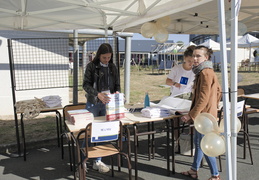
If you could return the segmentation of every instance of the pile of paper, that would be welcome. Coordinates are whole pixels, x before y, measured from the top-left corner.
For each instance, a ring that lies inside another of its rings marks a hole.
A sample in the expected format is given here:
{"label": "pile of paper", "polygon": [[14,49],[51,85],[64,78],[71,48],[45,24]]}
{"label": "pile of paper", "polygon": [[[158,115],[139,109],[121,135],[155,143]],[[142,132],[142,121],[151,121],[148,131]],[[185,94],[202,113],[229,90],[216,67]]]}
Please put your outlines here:
{"label": "pile of paper", "polygon": [[73,110],[67,111],[68,115],[68,120],[74,125],[85,125],[90,121],[91,123],[94,119],[94,117],[92,113],[85,109],[79,109],[77,110]]}
{"label": "pile of paper", "polygon": [[46,96],[41,99],[45,102],[46,106],[51,108],[54,107],[59,107],[63,106],[60,104],[62,104],[61,97],[57,95],[49,95],[51,96]]}
{"label": "pile of paper", "polygon": [[108,121],[120,119],[125,117],[124,98],[124,94],[122,93],[117,93],[113,94],[108,94],[108,95],[110,98],[110,102],[106,104],[106,120],[108,120]]}
{"label": "pile of paper", "polygon": [[160,117],[166,117],[171,115],[170,110],[165,108],[157,107],[147,107],[141,110],[142,116],[147,117],[153,118]]}

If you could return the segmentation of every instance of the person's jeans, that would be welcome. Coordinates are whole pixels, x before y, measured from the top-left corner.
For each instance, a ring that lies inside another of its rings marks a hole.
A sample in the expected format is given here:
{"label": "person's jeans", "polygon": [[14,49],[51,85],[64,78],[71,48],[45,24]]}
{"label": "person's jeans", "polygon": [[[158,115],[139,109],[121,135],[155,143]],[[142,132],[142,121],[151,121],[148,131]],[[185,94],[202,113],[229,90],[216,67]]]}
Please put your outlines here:
{"label": "person's jeans", "polygon": [[[86,103],[86,108],[89,112],[93,113],[94,118],[95,117],[100,116],[105,116],[106,114],[106,105],[101,102],[97,103],[96,105],[89,102]],[[103,158],[100,157],[96,158],[96,161],[101,161],[101,159]],[[85,147],[85,143],[83,143],[82,146]],[[90,139],[89,142],[90,144]]]}
{"label": "person's jeans", "polygon": [[200,146],[200,144],[201,140],[204,135],[200,133],[196,130],[195,129],[194,134],[195,132],[194,137],[195,151],[193,164],[191,169],[198,171],[203,157],[204,156],[207,162],[209,167],[210,167],[211,174],[212,176],[216,176],[219,175],[218,169],[217,166],[216,157],[210,157],[204,154]]}
{"label": "person's jeans", "polygon": [[96,117],[101,116],[105,116],[106,114],[106,105],[101,102],[96,103],[98,104],[93,104],[89,102],[86,103],[86,108],[89,112],[93,113],[93,116]]}

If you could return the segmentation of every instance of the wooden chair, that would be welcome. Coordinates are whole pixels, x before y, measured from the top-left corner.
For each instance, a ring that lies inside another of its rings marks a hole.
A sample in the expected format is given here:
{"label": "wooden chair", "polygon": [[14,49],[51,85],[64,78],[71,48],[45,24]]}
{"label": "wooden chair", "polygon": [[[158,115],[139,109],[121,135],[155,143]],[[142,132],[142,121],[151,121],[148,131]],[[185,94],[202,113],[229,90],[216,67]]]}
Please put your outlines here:
{"label": "wooden chair", "polygon": [[[123,130],[122,123],[119,121],[107,121],[103,122],[93,123],[88,124],[85,130],[80,131],[78,135],[76,140],[77,146],[77,151],[79,166],[80,166],[79,171],[79,178],[82,179],[86,179],[86,172],[84,167],[84,163],[86,163],[88,159],[92,158],[114,156],[114,155],[118,155],[117,164],[118,162],[118,171],[120,171],[121,165],[121,161],[120,156],[123,155],[125,156],[128,163],[129,179],[132,179],[132,172],[130,159],[128,154],[122,152],[122,144]],[[117,132],[117,134],[113,134],[114,139],[107,138],[107,137],[111,137],[111,134],[102,133],[102,135],[98,136],[93,134],[93,132],[107,132],[102,129],[103,126],[106,129],[116,128],[118,126],[117,130],[113,131],[114,133]],[[93,147],[90,140],[96,140],[94,139],[98,139],[98,143],[102,143],[101,144],[97,144]],[[113,159],[113,157],[111,162],[112,170],[112,176],[114,176]],[[81,134],[82,135],[86,136],[85,137],[83,141],[85,142],[80,141],[81,137],[80,139]],[[101,127],[93,127],[100,125],[101,125]],[[82,144],[85,144],[85,147],[82,147]],[[82,155],[84,156],[83,160],[81,155]]]}
{"label": "wooden chair", "polygon": [[[68,111],[73,110],[81,109],[85,109],[86,107],[86,103],[78,103],[80,104],[75,104],[77,105],[72,104],[64,106],[63,111],[63,116],[64,130],[62,134],[61,135],[61,156],[63,160],[64,158],[64,144],[63,140],[65,136],[68,144],[69,155],[70,165],[71,172],[73,169],[72,162],[72,158],[74,158],[74,156],[72,152],[73,149],[71,147],[71,136],[70,132],[66,130],[65,120],[67,120],[68,116]],[[75,172],[75,169],[74,170]]]}

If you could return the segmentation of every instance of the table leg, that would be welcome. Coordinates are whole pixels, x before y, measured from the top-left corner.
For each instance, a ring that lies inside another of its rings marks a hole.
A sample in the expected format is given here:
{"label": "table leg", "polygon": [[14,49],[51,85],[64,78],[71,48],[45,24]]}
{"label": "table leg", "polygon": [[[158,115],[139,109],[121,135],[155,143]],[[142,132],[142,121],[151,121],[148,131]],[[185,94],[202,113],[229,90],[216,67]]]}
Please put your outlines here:
{"label": "table leg", "polygon": [[[74,135],[75,134],[71,133],[71,146],[72,156],[73,170],[75,180],[76,178],[76,167],[75,152],[75,148],[74,144],[76,143],[76,138],[75,140]],[[80,155],[80,150],[79,151],[78,157],[82,157]],[[81,158],[80,160],[78,159],[79,162],[81,162]],[[80,171],[78,166],[78,168],[79,173]],[[79,148],[81,147],[76,147],[78,148],[81,149]]]}
{"label": "table leg", "polygon": [[174,125],[174,121],[175,120],[171,119],[171,129],[172,139],[171,137],[172,145],[172,173],[175,174],[175,150],[174,147],[175,149],[174,134],[174,127],[175,129]]}
{"label": "table leg", "polygon": [[60,147],[60,138],[59,137],[61,132],[60,129],[61,128],[59,124],[60,124],[59,120],[60,121],[58,113],[58,111],[56,111],[56,125],[57,135],[58,147]]}
{"label": "table leg", "polygon": [[[155,134],[154,133],[150,136],[152,136],[152,140],[151,149],[152,159],[156,158],[155,157]],[[151,123],[152,127],[152,131],[156,131],[154,129],[154,122]]]}
{"label": "table leg", "polygon": [[23,117],[23,113],[21,113],[21,132],[22,136],[23,150],[24,161],[26,161],[26,148],[25,133],[24,126]]}
{"label": "table leg", "polygon": [[134,131],[134,158],[135,162],[134,160],[135,164],[135,179],[137,180],[138,179],[138,175],[137,160],[137,153],[138,155],[137,148],[138,143],[137,138],[137,126],[135,125],[133,125]]}
{"label": "table leg", "polygon": [[[170,129],[169,122],[168,120],[164,121],[166,122],[167,131],[166,132],[167,136],[166,134],[167,138],[167,149],[166,147],[167,151],[167,155],[166,153],[167,157],[167,168],[168,176],[170,176],[170,154],[169,156],[170,152],[170,131],[169,133]],[[173,157],[173,154],[172,155]]]}

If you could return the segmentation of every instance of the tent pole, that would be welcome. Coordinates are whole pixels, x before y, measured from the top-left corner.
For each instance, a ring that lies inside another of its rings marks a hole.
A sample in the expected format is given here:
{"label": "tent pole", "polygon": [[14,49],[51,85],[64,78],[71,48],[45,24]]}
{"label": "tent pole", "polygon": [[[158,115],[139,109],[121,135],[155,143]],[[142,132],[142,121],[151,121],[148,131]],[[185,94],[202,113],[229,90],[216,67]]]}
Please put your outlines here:
{"label": "tent pole", "polygon": [[8,44],[9,60],[10,69],[11,85],[12,89],[13,105],[14,114],[15,126],[16,133],[17,149],[17,154],[11,154],[11,157],[18,157],[23,156],[22,152],[21,151],[20,139],[19,128],[18,118],[17,116],[15,103],[16,103],[15,85],[14,75],[13,62],[13,57],[11,49],[12,45],[12,43],[11,39],[8,39]]}
{"label": "tent pole", "polygon": [[231,3],[231,67],[230,71],[231,77],[231,129],[232,135],[231,133],[231,138],[232,156],[233,180],[237,180],[237,166],[236,162],[237,154],[237,136],[236,127],[237,121],[236,123],[237,115],[237,111],[236,107],[237,103],[237,61],[236,63],[237,55],[237,45],[238,17],[238,9],[241,2],[240,0],[232,0]]}
{"label": "tent pole", "polygon": [[126,37],[125,44],[126,49],[125,50],[125,66],[124,83],[124,92],[127,105],[129,102],[130,104],[130,68],[131,52],[131,37]]}
{"label": "tent pole", "polygon": [[78,72],[79,68],[78,70],[79,64],[79,54],[78,37],[78,31],[76,30],[74,30],[74,50],[73,54],[74,52],[73,61],[73,104],[78,104]]}
{"label": "tent pole", "polygon": [[218,0],[218,21],[220,42],[220,46],[221,52],[220,52],[222,68],[221,74],[222,72],[222,85],[223,105],[224,111],[223,109],[224,115],[223,113],[224,125],[224,131],[226,150],[226,165],[227,171],[226,175],[227,175],[226,179],[228,180],[232,180],[232,174],[231,153],[231,146],[230,137],[231,137],[229,115],[230,112],[229,101],[228,78],[227,65],[227,53],[226,42],[225,21],[225,11],[224,0]]}

